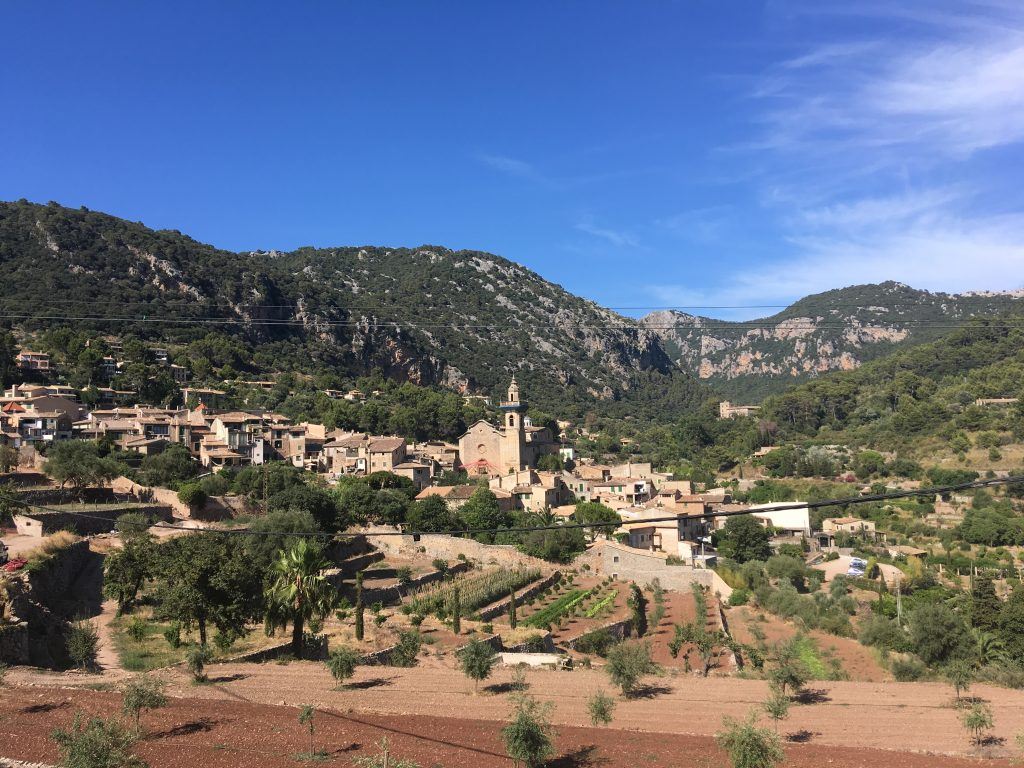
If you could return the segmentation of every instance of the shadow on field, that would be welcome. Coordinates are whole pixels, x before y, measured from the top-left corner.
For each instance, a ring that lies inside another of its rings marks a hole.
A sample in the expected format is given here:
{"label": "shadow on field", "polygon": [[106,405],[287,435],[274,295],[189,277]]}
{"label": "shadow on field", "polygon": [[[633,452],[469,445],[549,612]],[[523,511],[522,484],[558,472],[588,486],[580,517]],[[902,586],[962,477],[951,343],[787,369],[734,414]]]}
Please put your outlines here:
{"label": "shadow on field", "polygon": [[221,721],[208,718],[201,718],[201,719],[180,724],[164,731],[147,733],[146,740],[155,740],[193,735],[197,733],[210,731],[216,725]]}
{"label": "shadow on field", "polygon": [[372,688],[385,686],[391,684],[391,678],[386,678],[378,677],[356,682],[347,683],[345,687],[351,689],[360,690],[364,690]]}
{"label": "shadow on field", "polygon": [[597,748],[595,745],[588,745],[568,753],[546,763],[549,768],[588,768],[606,764],[610,762],[608,758],[596,756]]}
{"label": "shadow on field", "polygon": [[659,685],[645,685],[636,688],[631,694],[629,698],[636,699],[651,699],[661,695],[667,694],[671,692],[671,688]]}
{"label": "shadow on field", "polygon": [[61,709],[65,709],[69,706],[67,702],[63,701],[61,702],[49,702],[28,706],[21,709],[20,712],[24,714],[41,714]]}
{"label": "shadow on field", "polygon": [[809,730],[800,730],[786,735],[786,741],[793,743],[803,744],[811,742],[814,737],[820,735],[820,733],[808,731]]}
{"label": "shadow on field", "polygon": [[525,690],[525,687],[513,681],[497,683],[483,687],[484,693],[497,694],[510,693],[522,690]]}
{"label": "shadow on field", "polygon": [[229,675],[225,675],[217,677],[212,677],[208,678],[208,683],[226,683],[246,679],[250,676],[242,673],[236,673]]}
{"label": "shadow on field", "polygon": [[800,704],[816,704],[830,702],[831,698],[824,689],[805,689],[794,695],[793,700]]}

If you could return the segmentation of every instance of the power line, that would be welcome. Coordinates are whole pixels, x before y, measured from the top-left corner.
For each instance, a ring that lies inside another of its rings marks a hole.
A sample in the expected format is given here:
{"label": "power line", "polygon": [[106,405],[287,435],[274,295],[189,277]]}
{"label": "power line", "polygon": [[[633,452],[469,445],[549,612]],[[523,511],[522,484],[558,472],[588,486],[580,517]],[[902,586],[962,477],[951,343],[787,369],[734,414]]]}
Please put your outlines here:
{"label": "power line", "polygon": [[[730,310],[751,309],[784,309],[792,307],[798,302],[787,304],[741,304],[719,305],[682,304],[670,305],[602,305],[592,300],[581,297],[572,297],[576,300],[595,305],[601,309],[635,311],[645,310],[654,311],[665,311],[691,309],[726,309]],[[284,304],[260,304],[240,302],[217,302],[200,299],[176,301],[162,300],[159,305],[166,307],[173,306],[194,307],[198,305],[205,308],[220,307],[225,308],[272,309],[293,309],[299,306],[300,302],[296,301]],[[882,302],[867,304],[828,302],[828,309],[839,308],[869,310],[929,307],[934,305],[923,302]],[[148,307],[153,305],[152,301],[127,302],[121,301],[98,302],[94,299],[68,299],[46,298],[47,304],[80,304],[91,306],[104,303],[119,306],[137,306]],[[386,311],[396,308],[392,305],[338,305],[330,304],[331,308],[346,311]],[[1005,297],[1024,303],[1024,297],[1008,296]],[[13,299],[0,299],[0,303],[8,302],[19,303]]]}
{"label": "power line", "polygon": [[[739,510],[715,511],[685,516],[690,519],[711,519],[798,509],[814,509],[835,506],[849,506],[910,497],[945,495],[965,490],[1024,482],[1023,475],[972,481],[953,485],[903,490],[892,492],[805,502],[781,502]],[[679,521],[678,514],[612,522],[572,523],[504,528],[467,528],[436,531],[384,531],[361,534],[371,536],[417,536],[432,535],[471,536],[483,534],[520,533],[555,530],[616,528],[625,523],[653,523]],[[244,529],[192,528],[166,523],[156,523],[152,527],[189,533],[212,533],[228,535],[265,536],[315,538],[332,538],[336,536],[355,535],[342,532],[304,531],[276,532]],[[108,523],[113,522],[109,518],[24,502],[13,499],[9,502],[18,506],[102,521]]]}
{"label": "power line", "polygon": [[[637,331],[650,330],[673,330],[706,331],[764,330],[772,332],[831,330],[857,330],[846,323],[836,321],[771,323],[760,321],[724,321],[706,322],[682,327],[678,324],[643,324],[637,321],[606,323],[525,320],[519,323],[425,323],[414,320],[401,321],[368,319],[348,320],[334,320],[318,317],[306,319],[257,319],[202,317],[190,318],[174,317],[73,315],[57,315],[15,314],[0,314],[0,320],[26,320],[40,322],[73,322],[213,326],[220,325],[254,327],[304,327],[309,325],[350,328],[364,327],[403,330],[470,330],[493,331],[541,328]],[[900,323],[903,327],[944,330],[961,329],[1024,329],[1024,318],[1019,322],[952,321],[940,320],[907,320]]]}

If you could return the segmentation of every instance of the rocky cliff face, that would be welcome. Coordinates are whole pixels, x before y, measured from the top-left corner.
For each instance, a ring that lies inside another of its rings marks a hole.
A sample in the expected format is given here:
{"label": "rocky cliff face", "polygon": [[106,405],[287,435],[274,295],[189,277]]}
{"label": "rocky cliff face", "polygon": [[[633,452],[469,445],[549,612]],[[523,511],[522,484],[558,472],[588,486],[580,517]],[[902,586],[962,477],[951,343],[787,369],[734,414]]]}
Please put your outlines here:
{"label": "rocky cliff face", "polygon": [[1020,304],[1021,292],[954,295],[919,291],[895,282],[876,285],[857,286],[807,297],[777,315],[747,322],[729,322],[672,311],[657,311],[642,318],[643,324],[659,335],[670,354],[678,364],[723,393],[736,397],[757,399],[797,382],[829,371],[850,370],[902,346],[934,340],[971,316],[989,316],[1016,309]]}

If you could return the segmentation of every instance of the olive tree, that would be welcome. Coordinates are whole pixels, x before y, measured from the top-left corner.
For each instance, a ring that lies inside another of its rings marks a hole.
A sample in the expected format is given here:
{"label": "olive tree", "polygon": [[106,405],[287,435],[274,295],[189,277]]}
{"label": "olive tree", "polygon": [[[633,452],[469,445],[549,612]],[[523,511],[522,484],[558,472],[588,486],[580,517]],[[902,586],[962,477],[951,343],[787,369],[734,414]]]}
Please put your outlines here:
{"label": "olive tree", "polygon": [[550,702],[542,703],[527,694],[521,694],[516,697],[509,724],[501,732],[507,753],[516,766],[523,765],[527,768],[539,768],[554,753],[553,730],[550,721],[552,706]]}
{"label": "olive tree", "polygon": [[728,717],[723,720],[723,730],[715,735],[716,742],[726,753],[733,768],[771,768],[783,762],[785,757],[779,736],[771,730],[757,727],[753,712],[744,720],[738,720]]}
{"label": "olive tree", "polygon": [[630,697],[636,690],[639,682],[642,677],[657,671],[657,665],[652,661],[649,644],[643,643],[627,643],[623,642],[615,645],[608,651],[606,669],[613,684],[620,688],[624,697]]}
{"label": "olive tree", "polygon": [[166,684],[163,680],[147,675],[140,675],[127,681],[122,687],[123,700],[122,705],[123,712],[134,719],[136,732],[141,734],[141,713],[145,710],[151,710],[161,708],[167,705],[168,700],[163,691]]}
{"label": "olive tree", "polygon": [[493,649],[489,644],[474,637],[458,655],[459,665],[464,674],[474,681],[474,694],[478,692],[479,682],[488,678],[492,671],[497,658]]}
{"label": "olive tree", "polygon": [[325,663],[340,687],[345,681],[353,676],[356,668],[361,660],[361,655],[353,649],[346,646],[343,646],[331,652]]}

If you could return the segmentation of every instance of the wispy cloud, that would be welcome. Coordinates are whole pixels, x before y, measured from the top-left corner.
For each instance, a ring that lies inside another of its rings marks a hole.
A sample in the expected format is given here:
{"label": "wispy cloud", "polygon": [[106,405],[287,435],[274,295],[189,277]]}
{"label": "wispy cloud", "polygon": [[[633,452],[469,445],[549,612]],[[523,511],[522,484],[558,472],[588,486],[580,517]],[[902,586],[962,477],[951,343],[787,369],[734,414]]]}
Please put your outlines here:
{"label": "wispy cloud", "polygon": [[[791,238],[795,255],[790,258],[732,273],[720,287],[704,291],[689,285],[650,285],[649,292],[663,306],[757,306],[788,303],[795,298],[840,287],[893,280],[935,292],[960,292],[968,290],[1008,290],[1024,287],[1024,213],[998,216],[962,218],[947,216],[937,220],[915,221],[913,215],[881,228],[863,228],[855,237],[825,229]],[[711,313],[716,315],[749,318],[772,313],[753,309]]]}
{"label": "wispy cloud", "polygon": [[639,240],[629,232],[613,229],[596,224],[594,217],[589,215],[581,218],[575,225],[575,229],[585,233],[605,240],[618,247],[639,248],[640,244]]}
{"label": "wispy cloud", "polygon": [[1024,137],[1024,6],[998,3],[973,3],[969,23],[958,23],[959,15],[934,12],[929,4],[900,3],[900,37],[893,37],[884,21],[894,13],[889,6],[859,7],[851,13],[876,16],[873,37],[858,23],[859,38],[814,45],[766,70],[750,91],[756,113],[754,134],[743,150],[762,169],[755,183],[764,209],[775,218],[789,247],[789,255],[730,277],[721,288],[695,297],[691,286],[653,286],[650,293],[669,304],[674,296],[690,303],[718,304],[773,303],[844,285],[895,280],[935,291],[1014,288],[1024,284],[1024,202],[1009,176],[986,164],[986,152],[1004,151],[1019,159]]}
{"label": "wispy cloud", "polygon": [[495,170],[510,176],[537,181],[546,181],[545,177],[540,173],[534,165],[523,160],[503,155],[479,153],[475,156],[478,161]]}
{"label": "wispy cloud", "polygon": [[1024,140],[1024,16],[1019,6],[1015,11],[997,11],[999,22],[980,28],[930,25],[926,33],[914,38],[856,40],[826,43],[785,61],[764,74],[753,95],[771,102],[762,115],[767,128],[763,145],[778,150],[815,150],[888,151],[901,162],[939,157],[964,158],[979,150]]}

